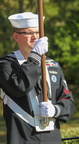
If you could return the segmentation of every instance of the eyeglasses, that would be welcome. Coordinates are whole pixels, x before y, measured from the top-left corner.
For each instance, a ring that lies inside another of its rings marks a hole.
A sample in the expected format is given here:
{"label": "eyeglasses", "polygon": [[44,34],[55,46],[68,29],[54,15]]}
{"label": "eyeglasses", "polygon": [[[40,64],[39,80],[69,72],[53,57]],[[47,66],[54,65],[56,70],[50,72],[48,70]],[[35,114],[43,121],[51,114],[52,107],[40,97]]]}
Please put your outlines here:
{"label": "eyeglasses", "polygon": [[33,36],[34,34],[39,35],[39,34],[38,30],[37,32],[17,32],[15,33],[21,34]]}

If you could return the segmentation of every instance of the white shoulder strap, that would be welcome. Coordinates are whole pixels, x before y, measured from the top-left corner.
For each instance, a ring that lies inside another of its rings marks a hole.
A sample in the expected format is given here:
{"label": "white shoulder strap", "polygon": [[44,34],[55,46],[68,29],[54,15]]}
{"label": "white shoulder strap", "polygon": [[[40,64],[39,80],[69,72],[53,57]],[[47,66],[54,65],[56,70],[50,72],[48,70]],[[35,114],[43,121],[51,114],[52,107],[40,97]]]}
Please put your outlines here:
{"label": "white shoulder strap", "polygon": [[23,120],[32,126],[34,126],[34,118],[26,112],[18,105],[8,96],[6,94],[3,100],[4,104],[7,104],[12,111],[16,113],[16,115],[17,115]]}

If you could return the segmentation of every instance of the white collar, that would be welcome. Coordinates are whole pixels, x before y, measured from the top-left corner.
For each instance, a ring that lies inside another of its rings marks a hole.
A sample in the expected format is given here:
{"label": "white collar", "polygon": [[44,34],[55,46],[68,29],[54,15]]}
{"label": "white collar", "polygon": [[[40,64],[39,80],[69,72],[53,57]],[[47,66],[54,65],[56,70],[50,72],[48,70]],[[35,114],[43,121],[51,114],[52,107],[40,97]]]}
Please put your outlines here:
{"label": "white collar", "polygon": [[18,51],[14,51],[15,56],[17,59],[20,65],[21,65],[28,60],[25,60],[25,59],[21,52],[19,51],[21,50],[16,50]]}

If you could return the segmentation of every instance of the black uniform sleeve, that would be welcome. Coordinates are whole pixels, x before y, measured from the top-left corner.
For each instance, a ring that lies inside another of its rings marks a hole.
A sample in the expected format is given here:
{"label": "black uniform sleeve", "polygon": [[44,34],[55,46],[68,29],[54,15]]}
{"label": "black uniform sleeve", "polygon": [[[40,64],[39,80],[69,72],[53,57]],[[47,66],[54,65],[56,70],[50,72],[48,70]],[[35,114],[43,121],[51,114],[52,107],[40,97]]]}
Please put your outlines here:
{"label": "black uniform sleeve", "polygon": [[61,73],[60,82],[59,94],[58,95],[56,105],[59,106],[60,110],[60,115],[56,118],[59,119],[61,121],[65,122],[69,120],[69,119],[73,113],[75,109],[74,101],[72,95],[71,91],[68,89],[67,83],[65,79],[61,68],[61,72],[59,73]]}
{"label": "black uniform sleeve", "polygon": [[32,52],[29,57],[28,60],[29,61],[24,62],[20,67],[19,63],[16,60],[11,58],[12,57],[5,57],[1,59],[0,60],[0,83],[1,87],[7,94],[14,95],[17,97],[19,97],[23,96],[31,90],[35,85],[39,77],[40,71],[40,67],[39,65],[41,60],[41,56],[37,54]]}

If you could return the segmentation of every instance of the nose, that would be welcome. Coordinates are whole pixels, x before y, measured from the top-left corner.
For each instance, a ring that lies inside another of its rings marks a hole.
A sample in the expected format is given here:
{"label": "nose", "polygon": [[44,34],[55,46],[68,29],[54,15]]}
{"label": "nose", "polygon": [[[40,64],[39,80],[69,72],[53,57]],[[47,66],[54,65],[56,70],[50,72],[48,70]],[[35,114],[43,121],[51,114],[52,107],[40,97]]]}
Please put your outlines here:
{"label": "nose", "polygon": [[38,38],[39,37],[37,33],[35,31],[32,35],[33,38]]}
{"label": "nose", "polygon": [[36,36],[38,35],[34,32],[33,35]]}

